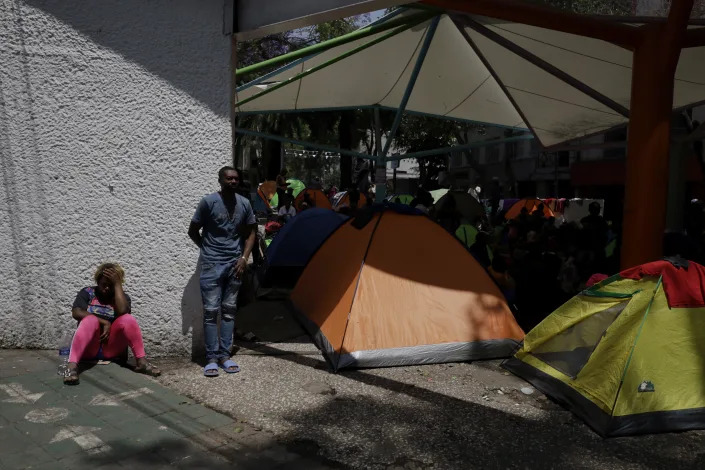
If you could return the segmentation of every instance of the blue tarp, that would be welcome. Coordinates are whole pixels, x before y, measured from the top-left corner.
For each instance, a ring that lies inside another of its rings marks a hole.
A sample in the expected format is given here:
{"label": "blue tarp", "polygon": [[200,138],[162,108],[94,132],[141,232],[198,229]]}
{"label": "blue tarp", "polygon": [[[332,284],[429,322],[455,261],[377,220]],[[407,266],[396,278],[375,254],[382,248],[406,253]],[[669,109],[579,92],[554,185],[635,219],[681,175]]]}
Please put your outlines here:
{"label": "blue tarp", "polygon": [[266,263],[268,268],[275,267],[304,267],[322,243],[339,227],[349,218],[328,209],[312,208],[302,212],[289,221],[278,233],[266,251]]}

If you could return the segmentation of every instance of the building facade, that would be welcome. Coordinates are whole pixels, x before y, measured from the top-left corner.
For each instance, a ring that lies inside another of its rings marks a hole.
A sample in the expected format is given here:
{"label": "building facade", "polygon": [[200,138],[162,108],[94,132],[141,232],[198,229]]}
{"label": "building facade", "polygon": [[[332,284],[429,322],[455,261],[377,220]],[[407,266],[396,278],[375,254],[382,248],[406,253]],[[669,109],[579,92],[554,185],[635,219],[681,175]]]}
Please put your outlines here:
{"label": "building facade", "polygon": [[232,18],[232,3],[223,1],[175,0],[103,0],[79,1],[20,0],[0,2],[0,178],[0,293],[0,347],[55,348],[62,335],[75,329],[70,306],[80,288],[93,284],[92,274],[101,261],[119,262],[126,270],[126,290],[132,299],[132,311],[142,326],[148,355],[186,354],[202,343],[201,308],[198,281],[198,251],[187,235],[188,223],[201,196],[218,189],[217,168],[232,162],[230,114],[230,38],[228,18]]}

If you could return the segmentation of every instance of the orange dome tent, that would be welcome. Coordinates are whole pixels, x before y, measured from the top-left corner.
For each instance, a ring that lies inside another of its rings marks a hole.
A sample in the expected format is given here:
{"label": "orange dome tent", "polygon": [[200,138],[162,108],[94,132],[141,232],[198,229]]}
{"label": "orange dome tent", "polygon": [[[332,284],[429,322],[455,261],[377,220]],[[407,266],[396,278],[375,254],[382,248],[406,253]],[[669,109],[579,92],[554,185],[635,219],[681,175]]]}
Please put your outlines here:
{"label": "orange dome tent", "polygon": [[332,206],[329,200],[323,191],[319,189],[306,188],[296,197],[295,202],[295,207],[297,211],[301,211],[301,205],[304,201],[305,194],[308,194],[309,198],[314,202],[314,207],[326,209],[332,209]]}
{"label": "orange dome tent", "polygon": [[[334,198],[333,203],[333,208],[336,210],[342,207],[350,207],[350,199],[348,191],[338,193]],[[367,198],[364,193],[360,193],[360,198],[358,204],[358,208],[366,206]]]}
{"label": "orange dome tent", "polygon": [[554,214],[543,201],[533,198],[525,198],[518,201],[513,205],[510,208],[505,215],[505,219],[509,220],[517,218],[521,213],[522,209],[526,208],[526,209],[530,215],[537,210],[539,205],[543,205],[543,211],[544,217],[554,217]]}
{"label": "orange dome tent", "polygon": [[270,202],[272,198],[276,193],[277,188],[275,181],[265,181],[258,186],[257,195],[264,201],[267,207],[271,207]]}
{"label": "orange dome tent", "polygon": [[[346,367],[377,367],[461,361],[510,356],[524,336],[499,288],[463,245],[438,225],[417,211],[375,207],[343,225],[320,247],[303,272],[291,296],[294,308],[334,371]],[[367,223],[361,222],[367,216]]]}

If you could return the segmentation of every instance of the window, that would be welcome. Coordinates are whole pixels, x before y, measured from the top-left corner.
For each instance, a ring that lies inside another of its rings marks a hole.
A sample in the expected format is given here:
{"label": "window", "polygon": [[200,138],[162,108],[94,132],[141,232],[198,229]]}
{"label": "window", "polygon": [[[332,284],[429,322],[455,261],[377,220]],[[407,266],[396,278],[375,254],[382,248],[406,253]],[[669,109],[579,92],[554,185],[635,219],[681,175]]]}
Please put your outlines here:
{"label": "window", "polygon": [[567,328],[530,351],[531,354],[550,366],[572,378],[576,378],[611,325],[628,304],[628,300],[601,311],[595,313],[579,322]]}
{"label": "window", "polygon": [[500,153],[500,145],[493,145],[487,148],[488,154],[487,163],[490,164],[495,164],[501,162]]}
{"label": "window", "polygon": [[[605,133],[604,140],[605,143],[609,143],[626,142],[627,138],[627,130],[624,126],[623,128],[616,129]],[[608,148],[604,150],[603,154],[604,158],[624,158],[626,153],[625,148],[616,147],[618,148]]]}
{"label": "window", "polygon": [[505,151],[506,159],[509,160],[513,160],[516,158],[517,154],[517,144],[516,142],[512,142],[505,145]]}

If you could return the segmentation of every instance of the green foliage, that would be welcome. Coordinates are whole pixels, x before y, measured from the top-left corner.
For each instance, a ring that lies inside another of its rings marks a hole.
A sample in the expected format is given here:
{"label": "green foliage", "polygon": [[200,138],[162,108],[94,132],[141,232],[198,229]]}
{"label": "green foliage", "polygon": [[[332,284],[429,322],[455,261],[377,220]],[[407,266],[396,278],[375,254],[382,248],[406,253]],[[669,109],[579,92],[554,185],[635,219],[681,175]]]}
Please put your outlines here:
{"label": "green foliage", "polygon": [[290,175],[294,175],[297,178],[302,180],[307,186],[311,183],[315,177],[320,178],[322,186],[325,189],[332,185],[337,185],[340,178],[340,157],[331,157],[327,158],[319,154],[315,156],[299,157],[290,157],[286,159],[286,167]]}
{"label": "green foliage", "polygon": [[369,13],[361,15],[339,19],[314,25],[306,29],[308,37],[308,42],[313,43],[318,43],[338,37],[351,32],[363,26],[369,22]]}
{"label": "green foliage", "polygon": [[535,2],[548,5],[560,9],[569,11],[580,14],[599,15],[612,15],[627,16],[632,14],[632,0],[542,0]]}
{"label": "green foliage", "polygon": [[[453,146],[463,142],[465,136],[469,131],[484,134],[486,128],[482,125],[476,125],[454,121],[422,116],[404,115],[394,143],[396,149],[408,153]],[[447,167],[447,155],[435,156],[417,159],[419,166],[420,177],[423,184],[429,189],[435,189],[429,186],[429,180],[437,176],[439,172]]]}
{"label": "green foliage", "polygon": [[[238,43],[238,63],[240,67],[260,62],[309,45],[331,39],[356,30],[369,22],[369,15],[359,15],[315,25],[301,30],[268,36],[264,38]],[[338,125],[342,114],[329,112],[295,113],[251,115],[238,117],[238,127],[282,136],[298,140],[337,146],[339,142]],[[340,159],[327,159],[322,158],[289,158],[285,163],[290,170],[290,175],[307,181],[314,176],[320,177],[325,184],[337,183],[340,176]],[[281,152],[282,144],[256,138],[239,136],[235,148],[245,148],[247,144],[261,144],[263,160],[260,164],[260,179],[272,177],[278,171],[278,156]],[[354,132],[352,147],[356,147],[362,137],[359,132]],[[258,75],[245,77],[248,82]],[[283,144],[285,148],[293,147],[288,144]],[[240,161],[241,156],[237,155],[236,161]],[[259,76],[269,71],[262,71]]]}

